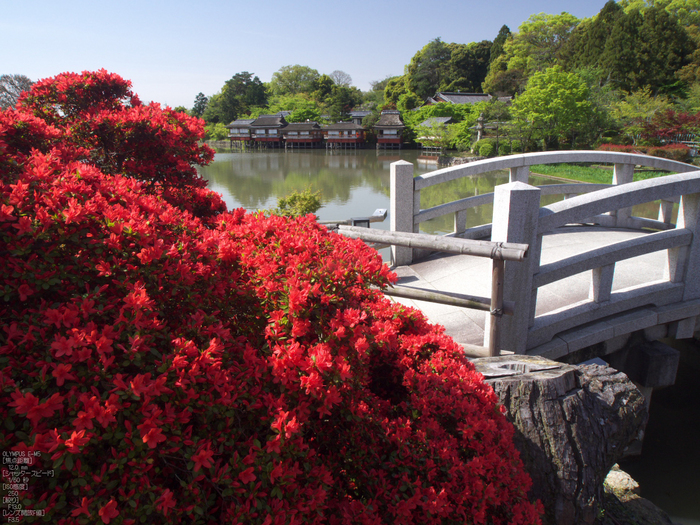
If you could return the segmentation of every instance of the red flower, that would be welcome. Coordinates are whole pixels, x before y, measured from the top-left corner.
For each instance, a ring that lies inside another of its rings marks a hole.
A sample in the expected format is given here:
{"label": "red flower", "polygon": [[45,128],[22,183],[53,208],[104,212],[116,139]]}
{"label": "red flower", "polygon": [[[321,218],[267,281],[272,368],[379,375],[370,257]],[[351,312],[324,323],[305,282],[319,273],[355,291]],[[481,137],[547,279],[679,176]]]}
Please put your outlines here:
{"label": "red flower", "polygon": [[196,472],[200,470],[203,466],[209,469],[212,465],[212,461],[213,453],[209,448],[207,444],[206,447],[202,447],[190,458],[194,463],[194,471]]}
{"label": "red flower", "polygon": [[72,365],[60,363],[56,366],[51,375],[57,379],[56,384],[61,387],[67,379],[75,380],[76,376],[70,372]]}
{"label": "red flower", "polygon": [[176,501],[173,495],[173,492],[169,489],[165,489],[165,490],[156,502],[156,508],[160,511],[166,516],[167,516],[170,510],[176,507]]}
{"label": "red flower", "polygon": [[166,438],[163,434],[161,429],[156,427],[151,427],[148,431],[144,433],[143,429],[141,429],[141,435],[143,442],[153,449],[160,443],[166,441]]}
{"label": "red flower", "polygon": [[91,500],[86,497],[83,497],[80,505],[70,513],[74,517],[84,514],[90,517],[91,513],[89,510],[88,506]]}
{"label": "red flower", "polygon": [[80,452],[80,447],[84,445],[89,442],[92,436],[91,434],[85,435],[85,430],[78,431],[74,431],[69,439],[65,441],[68,452],[76,454]]}
{"label": "red flower", "polygon": [[105,524],[109,524],[112,518],[119,516],[119,512],[117,509],[117,502],[112,498],[107,504],[100,508],[98,513],[100,517]]}
{"label": "red flower", "polygon": [[24,283],[19,286],[18,291],[20,295],[20,300],[22,301],[26,301],[30,295],[34,294],[34,290],[29,286],[25,283]]}

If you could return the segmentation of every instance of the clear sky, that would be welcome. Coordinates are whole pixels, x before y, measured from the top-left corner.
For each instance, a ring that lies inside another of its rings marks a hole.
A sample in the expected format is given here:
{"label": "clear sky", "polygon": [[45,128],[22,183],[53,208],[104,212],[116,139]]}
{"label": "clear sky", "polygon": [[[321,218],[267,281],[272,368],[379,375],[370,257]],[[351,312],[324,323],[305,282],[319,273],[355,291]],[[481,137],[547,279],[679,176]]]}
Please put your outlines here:
{"label": "clear sky", "polygon": [[301,64],[327,74],[341,69],[352,77],[354,85],[364,91],[370,89],[370,82],[401,73],[415,53],[431,40],[439,37],[446,42],[466,43],[494,39],[504,23],[514,32],[530,15],[542,12],[556,14],[566,11],[580,18],[594,16],[607,0],[421,0],[297,0],[187,0],[0,0],[0,33],[2,37],[0,74],[23,74],[34,80],[53,76],[61,72],[106,69],[132,81],[134,90],[145,103],[152,100],[168,105],[191,107],[199,91],[209,96],[219,91],[225,82],[238,72],[249,71],[268,83],[274,72],[286,65]]}

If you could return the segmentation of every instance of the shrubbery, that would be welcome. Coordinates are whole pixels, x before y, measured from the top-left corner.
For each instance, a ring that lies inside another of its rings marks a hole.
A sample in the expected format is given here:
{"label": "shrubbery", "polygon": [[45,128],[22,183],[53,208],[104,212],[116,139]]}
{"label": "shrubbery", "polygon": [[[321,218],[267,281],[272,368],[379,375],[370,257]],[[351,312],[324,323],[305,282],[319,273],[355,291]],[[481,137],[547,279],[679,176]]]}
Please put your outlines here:
{"label": "shrubbery", "polygon": [[24,112],[0,112],[0,317],[0,417],[4,423],[0,441],[3,451],[42,453],[32,468],[53,469],[54,475],[34,478],[20,495],[24,508],[45,510],[44,522],[63,524],[112,523],[258,523],[263,524],[340,523],[538,523],[538,507],[525,498],[530,483],[512,443],[513,428],[499,411],[495,395],[452,340],[414,311],[389,302],[373,286],[384,287],[394,278],[375,251],[358,242],[329,232],[310,216],[296,219],[237,211],[215,214],[205,205],[205,221],[167,202],[167,177],[157,185],[101,170],[102,156],[94,162],[63,133]]}
{"label": "shrubbery", "polygon": [[639,146],[627,145],[603,144],[598,149],[602,151],[608,151],[647,154],[651,156],[666,158],[682,162],[686,162],[690,161],[690,149],[684,144],[670,144],[663,146]]}
{"label": "shrubbery", "polygon": [[489,138],[484,138],[474,143],[472,148],[474,153],[480,156],[485,157],[489,157],[494,155],[497,153],[496,148],[496,143],[495,139]]}

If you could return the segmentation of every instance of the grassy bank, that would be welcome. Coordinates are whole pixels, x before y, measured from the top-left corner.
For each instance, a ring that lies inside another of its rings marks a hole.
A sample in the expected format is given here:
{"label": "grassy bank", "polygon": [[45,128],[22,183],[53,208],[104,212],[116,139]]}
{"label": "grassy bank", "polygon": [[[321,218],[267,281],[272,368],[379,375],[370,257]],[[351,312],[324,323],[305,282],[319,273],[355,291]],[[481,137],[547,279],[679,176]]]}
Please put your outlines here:
{"label": "grassy bank", "polygon": [[[612,183],[613,171],[613,166],[565,164],[555,164],[551,165],[533,165],[530,169],[531,173],[571,180],[592,183],[603,183],[608,184]],[[669,172],[658,171],[654,171],[643,169],[637,169],[634,174],[635,181],[658,177],[669,174]]]}

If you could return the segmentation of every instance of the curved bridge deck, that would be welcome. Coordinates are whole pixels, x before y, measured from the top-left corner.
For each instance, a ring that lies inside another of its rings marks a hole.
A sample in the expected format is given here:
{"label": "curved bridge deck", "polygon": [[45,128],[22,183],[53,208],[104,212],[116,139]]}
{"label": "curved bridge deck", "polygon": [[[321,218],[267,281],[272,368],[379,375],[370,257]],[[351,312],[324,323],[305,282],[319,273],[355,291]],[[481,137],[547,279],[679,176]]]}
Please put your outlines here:
{"label": "curved bridge deck", "polygon": [[[399,277],[398,285],[427,290],[446,291],[478,296],[488,296],[491,291],[491,260],[467,255],[434,254],[418,262],[393,269]],[[626,240],[647,235],[647,233],[636,230],[581,225],[563,227],[542,237],[541,265],[548,264]],[[587,330],[576,329],[556,336],[553,341],[541,348],[530,350],[526,353],[546,353],[548,357],[554,358],[615,337],[615,325],[633,322],[636,330],[650,329],[658,325],[658,307],[647,305],[615,321],[607,320],[602,324],[594,324]],[[397,302],[419,309],[434,323],[444,326],[448,335],[466,347],[480,347],[483,343],[487,312],[403,298],[392,298]],[[590,270],[541,287],[538,292],[535,315],[540,318],[576,304],[588,303],[591,285]],[[667,258],[665,252],[652,252],[617,263],[612,286],[613,293],[664,280],[664,270]],[[700,300],[697,305],[687,305],[681,315],[700,314]],[[662,335],[658,329],[653,335]]]}

